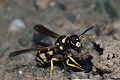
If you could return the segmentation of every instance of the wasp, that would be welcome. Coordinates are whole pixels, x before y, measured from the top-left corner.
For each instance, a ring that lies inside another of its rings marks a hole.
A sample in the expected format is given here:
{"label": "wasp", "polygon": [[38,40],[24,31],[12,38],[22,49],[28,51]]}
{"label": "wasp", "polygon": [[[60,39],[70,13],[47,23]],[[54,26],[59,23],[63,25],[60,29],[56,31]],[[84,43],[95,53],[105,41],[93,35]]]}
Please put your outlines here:
{"label": "wasp", "polygon": [[[77,68],[78,69],[82,70],[81,65],[76,62],[74,58],[73,59],[74,53],[72,56],[71,54],[71,50],[73,50],[79,52],[81,51],[82,45],[81,40],[82,40],[86,39],[83,37],[83,33],[84,34],[88,31],[92,29],[94,26],[91,27],[87,29],[80,35],[72,35],[68,36],[64,35],[60,35],[50,30],[49,30],[42,25],[36,25],[35,27],[34,25],[34,30],[39,33],[42,33],[58,40],[55,41],[55,44],[51,44],[50,46],[46,47],[31,48],[17,51],[10,53],[9,57],[12,59],[14,57],[20,54],[25,53],[31,51],[37,51],[36,58],[36,64],[40,66],[45,65],[43,64],[49,63],[51,64],[50,73],[50,78],[51,80],[53,79],[53,75],[54,63],[52,62],[56,61],[65,60],[65,62],[68,66]],[[70,63],[71,60],[74,63]]]}

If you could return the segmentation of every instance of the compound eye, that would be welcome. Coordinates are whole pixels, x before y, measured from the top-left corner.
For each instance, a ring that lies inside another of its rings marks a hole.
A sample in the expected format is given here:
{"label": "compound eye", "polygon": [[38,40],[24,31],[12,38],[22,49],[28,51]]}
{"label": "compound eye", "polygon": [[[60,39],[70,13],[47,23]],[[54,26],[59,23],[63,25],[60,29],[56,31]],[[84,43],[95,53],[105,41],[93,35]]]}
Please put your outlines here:
{"label": "compound eye", "polygon": [[76,44],[76,47],[80,47],[81,45],[80,41],[79,43],[78,41]]}

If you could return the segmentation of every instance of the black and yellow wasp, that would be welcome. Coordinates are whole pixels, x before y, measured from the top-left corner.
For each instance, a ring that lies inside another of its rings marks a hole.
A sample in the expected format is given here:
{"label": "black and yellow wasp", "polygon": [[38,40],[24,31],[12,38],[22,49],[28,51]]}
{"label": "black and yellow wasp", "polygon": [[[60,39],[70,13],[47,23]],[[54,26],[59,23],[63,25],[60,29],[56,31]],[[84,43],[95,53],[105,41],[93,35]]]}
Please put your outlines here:
{"label": "black and yellow wasp", "polygon": [[[62,36],[54,32],[49,30],[42,25],[36,25],[34,28],[34,30],[40,33],[42,33],[49,36],[54,38],[57,39],[55,43],[56,44],[51,45],[47,47],[43,47],[33,48],[21,50],[10,53],[9,57],[11,58],[11,59],[17,55],[27,52],[32,51],[37,51],[36,57],[36,61],[37,65],[41,66],[47,63],[51,63],[50,78],[51,80],[53,77],[53,61],[56,61],[65,60],[66,64],[69,66],[74,67],[78,69],[82,70],[81,66],[75,61],[73,57],[74,55],[75,54],[71,55],[71,50],[73,50],[79,52],[80,52],[82,47],[81,40],[83,40],[84,39],[83,34],[92,29],[94,26],[91,27],[86,30],[80,35],[69,35],[71,36],[62,35]],[[74,62],[71,65],[70,61]]]}

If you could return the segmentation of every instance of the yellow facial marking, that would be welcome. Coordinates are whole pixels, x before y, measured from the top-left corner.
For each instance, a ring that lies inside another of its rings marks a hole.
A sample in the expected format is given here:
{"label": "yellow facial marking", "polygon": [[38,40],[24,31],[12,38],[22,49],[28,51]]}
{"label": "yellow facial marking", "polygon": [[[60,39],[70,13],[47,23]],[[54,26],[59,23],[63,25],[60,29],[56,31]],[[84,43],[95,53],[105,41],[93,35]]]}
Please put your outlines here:
{"label": "yellow facial marking", "polygon": [[49,51],[47,52],[49,55],[53,55],[53,51]]}
{"label": "yellow facial marking", "polygon": [[44,60],[45,63],[47,60],[45,54],[46,53],[42,53],[41,55],[40,53],[40,57]]}
{"label": "yellow facial marking", "polygon": [[77,47],[80,47],[81,45],[80,41],[79,43],[78,41],[76,44]]}
{"label": "yellow facial marking", "polygon": [[58,47],[61,49],[59,50],[63,50],[63,47],[62,46]]}
{"label": "yellow facial marking", "polygon": [[67,37],[66,36],[63,40],[62,38],[62,43],[65,43],[65,41]]}
{"label": "yellow facial marking", "polygon": [[37,60],[41,62],[39,63],[43,63],[41,64],[45,63],[40,59],[37,57]]}

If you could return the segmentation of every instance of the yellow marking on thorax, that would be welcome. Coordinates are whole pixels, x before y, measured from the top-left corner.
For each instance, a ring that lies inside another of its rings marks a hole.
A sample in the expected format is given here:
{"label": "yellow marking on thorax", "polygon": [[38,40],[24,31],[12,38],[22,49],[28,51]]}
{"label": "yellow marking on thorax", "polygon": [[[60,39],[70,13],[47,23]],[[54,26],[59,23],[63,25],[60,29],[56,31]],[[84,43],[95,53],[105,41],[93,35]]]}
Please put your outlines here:
{"label": "yellow marking on thorax", "polygon": [[59,45],[59,43],[56,43],[56,45]]}
{"label": "yellow marking on thorax", "polygon": [[63,47],[61,46],[59,46],[60,50],[63,50]]}
{"label": "yellow marking on thorax", "polygon": [[65,43],[65,41],[67,37],[66,36],[63,40],[62,38],[62,43]]}
{"label": "yellow marking on thorax", "polygon": [[46,53],[43,53],[39,55],[44,61],[45,63],[47,60],[45,54]]}
{"label": "yellow marking on thorax", "polygon": [[53,55],[53,51],[49,51],[47,52],[49,55]]}
{"label": "yellow marking on thorax", "polygon": [[80,47],[81,45],[80,41],[79,43],[78,41],[76,44],[77,47]]}

